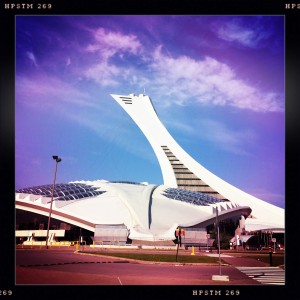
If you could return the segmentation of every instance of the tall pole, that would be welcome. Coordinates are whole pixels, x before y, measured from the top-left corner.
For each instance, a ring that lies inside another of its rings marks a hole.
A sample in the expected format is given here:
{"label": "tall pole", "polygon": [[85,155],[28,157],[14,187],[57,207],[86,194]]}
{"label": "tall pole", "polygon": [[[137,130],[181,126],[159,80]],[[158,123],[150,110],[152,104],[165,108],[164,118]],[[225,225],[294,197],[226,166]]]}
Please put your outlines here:
{"label": "tall pole", "polygon": [[176,257],[176,261],[177,263],[178,252],[180,240],[179,242],[180,230],[181,229],[176,229],[175,233],[176,231],[177,242],[177,246]]}
{"label": "tall pole", "polygon": [[218,212],[218,207],[216,207],[216,219],[217,237],[218,243],[219,261],[219,275],[214,275],[212,276],[212,280],[216,280],[229,281],[229,276],[225,275],[226,276],[221,275],[221,263],[220,246],[220,236],[219,229]]}
{"label": "tall pole", "polygon": [[216,217],[217,233],[218,246],[219,260],[219,275],[221,275],[221,264],[220,249],[220,240],[219,229],[218,214],[218,207],[216,207]]}
{"label": "tall pole", "polygon": [[58,164],[61,160],[58,156],[53,156],[53,160],[54,159],[56,160],[54,176],[54,181],[52,187],[52,192],[50,205],[50,209],[49,213],[47,229],[46,242],[46,249],[48,249],[48,243],[49,235],[50,223],[52,211],[53,200],[54,196],[55,185],[56,179],[57,168]]}

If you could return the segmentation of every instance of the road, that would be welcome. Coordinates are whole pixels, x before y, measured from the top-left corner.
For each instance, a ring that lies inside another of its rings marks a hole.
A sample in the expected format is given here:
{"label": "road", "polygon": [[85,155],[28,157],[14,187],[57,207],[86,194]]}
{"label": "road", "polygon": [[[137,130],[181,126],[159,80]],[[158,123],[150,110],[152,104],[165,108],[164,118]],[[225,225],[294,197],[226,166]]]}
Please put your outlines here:
{"label": "road", "polygon": [[212,275],[219,275],[220,270],[218,265],[199,265],[171,263],[156,263],[126,260],[102,256],[76,253],[74,250],[21,249],[16,251],[16,284],[78,284],[101,285],[185,285],[246,284],[260,284],[233,266],[222,266],[221,270],[222,274],[229,276],[230,281],[212,281]]}

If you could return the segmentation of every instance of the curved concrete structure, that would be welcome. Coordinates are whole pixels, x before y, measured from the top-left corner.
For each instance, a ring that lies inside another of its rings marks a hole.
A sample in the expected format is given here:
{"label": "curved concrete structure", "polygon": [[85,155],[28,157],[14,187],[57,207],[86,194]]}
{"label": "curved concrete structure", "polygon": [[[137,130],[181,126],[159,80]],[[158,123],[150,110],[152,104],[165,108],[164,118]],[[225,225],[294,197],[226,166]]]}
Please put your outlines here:
{"label": "curved concrete structure", "polygon": [[[82,181],[56,185],[52,213],[53,218],[81,227],[96,233],[100,230],[109,229],[115,226],[126,229],[127,235],[122,237],[125,242],[127,237],[133,240],[161,241],[163,240],[175,240],[175,230],[178,226],[187,227],[196,225],[204,227],[215,222],[217,207],[219,212],[219,219],[224,220],[232,218],[237,219],[243,214],[246,218],[252,210],[248,207],[193,192],[188,193],[180,189],[173,189],[164,185],[158,186],[142,183],[111,182],[103,180],[97,181]],[[16,208],[48,216],[50,208],[51,196],[51,185],[21,189],[16,191]]]}
{"label": "curved concrete structure", "polygon": [[[163,176],[164,183],[160,185],[144,183],[121,182],[101,180],[93,181],[79,181],[55,185],[52,207],[52,218],[92,231],[95,239],[99,238],[103,241],[121,241],[125,243],[128,238],[132,240],[157,241],[173,241],[175,237],[175,228],[180,227],[192,232],[201,232],[206,234],[206,226],[215,224],[218,209],[219,221],[227,222],[240,230],[245,227],[246,231],[267,230],[284,230],[284,210],[252,196],[238,189],[214,175],[198,163],[179,146],[160,121],[148,96],[131,94],[127,96],[111,95],[120,104],[136,123],[149,141],[158,159]],[[52,185],[44,185],[16,190],[16,209],[22,210],[46,216],[49,215],[52,196]]]}
{"label": "curved concrete structure", "polygon": [[151,100],[147,95],[141,94],[120,95],[112,94],[112,96],[129,115],[145,135],[152,147],[158,159],[161,169],[165,185],[172,187],[195,191],[205,193],[211,195],[216,198],[235,202],[242,206],[250,206],[252,210],[252,214],[246,219],[246,230],[277,229],[284,230],[284,210],[246,193],[226,182],[209,171],[196,161],[179,146],[161,122],[154,108]]}

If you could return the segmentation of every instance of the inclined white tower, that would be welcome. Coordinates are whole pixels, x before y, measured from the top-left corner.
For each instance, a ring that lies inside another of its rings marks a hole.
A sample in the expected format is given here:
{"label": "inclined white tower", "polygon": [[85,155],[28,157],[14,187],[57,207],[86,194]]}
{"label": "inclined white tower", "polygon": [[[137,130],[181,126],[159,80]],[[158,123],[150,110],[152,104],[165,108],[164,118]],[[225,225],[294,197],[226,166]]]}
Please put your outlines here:
{"label": "inclined white tower", "polygon": [[164,184],[171,187],[178,188],[205,193],[220,199],[226,199],[237,203],[243,206],[250,206],[252,210],[252,215],[246,219],[246,230],[259,230],[263,229],[270,230],[284,230],[284,209],[275,206],[246,193],[226,182],[209,171],[196,161],[180,147],[161,122],[157,114],[150,98],[144,94],[138,94],[120,95],[112,94],[112,96],[130,116],[147,138],[153,149],[159,162],[161,168]]}

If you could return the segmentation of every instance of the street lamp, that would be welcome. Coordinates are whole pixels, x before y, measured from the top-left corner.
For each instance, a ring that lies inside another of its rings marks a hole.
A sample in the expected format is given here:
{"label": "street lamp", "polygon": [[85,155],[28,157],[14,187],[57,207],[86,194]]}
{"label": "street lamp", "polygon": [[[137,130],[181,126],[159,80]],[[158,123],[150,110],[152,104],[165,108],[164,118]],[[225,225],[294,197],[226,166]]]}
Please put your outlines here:
{"label": "street lamp", "polygon": [[219,262],[219,274],[221,277],[221,263],[220,248],[220,237],[219,228],[218,213],[218,207],[216,207],[216,218],[217,234],[217,242],[218,246]]}
{"label": "street lamp", "polygon": [[57,156],[52,156],[55,161],[56,161],[55,168],[54,176],[54,180],[52,188],[52,193],[50,205],[50,209],[49,213],[47,229],[46,242],[46,249],[48,249],[48,242],[49,234],[50,222],[51,218],[52,208],[54,193],[56,179],[57,167],[58,164],[61,160],[62,159]]}

